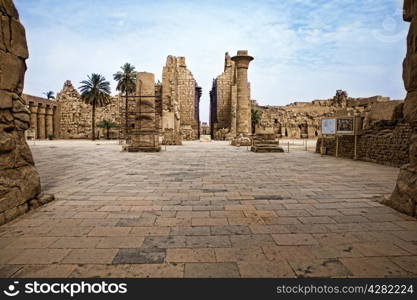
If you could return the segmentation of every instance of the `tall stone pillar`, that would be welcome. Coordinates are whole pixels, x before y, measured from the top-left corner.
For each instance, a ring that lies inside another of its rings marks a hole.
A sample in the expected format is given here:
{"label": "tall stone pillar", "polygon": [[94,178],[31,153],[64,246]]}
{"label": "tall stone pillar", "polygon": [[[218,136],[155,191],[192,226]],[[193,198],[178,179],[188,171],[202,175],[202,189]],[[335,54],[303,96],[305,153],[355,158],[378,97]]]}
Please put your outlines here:
{"label": "tall stone pillar", "polygon": [[135,115],[136,113],[134,129],[131,129],[131,143],[124,148],[129,152],[157,152],[161,150],[159,143],[159,135],[156,122],[155,97],[155,81],[153,73],[139,72],[137,75],[137,85],[136,96],[139,96],[136,100]]}
{"label": "tall stone pillar", "polygon": [[235,85],[233,85],[231,89],[231,100],[230,127],[230,133],[231,137],[236,137],[237,133],[237,86]]}
{"label": "tall stone pillar", "polygon": [[402,167],[399,175],[395,189],[388,203],[396,209],[415,217],[417,213],[417,136],[417,50],[415,46],[415,42],[417,38],[417,1],[413,0],[404,0],[404,20],[411,23],[407,39],[407,53],[403,65],[403,76],[405,87],[407,94],[403,109],[403,114],[405,119],[411,126],[413,131],[410,143],[410,148],[409,152],[410,158],[410,163]]}
{"label": "tall stone pillar", "polygon": [[246,136],[251,134],[250,121],[251,116],[250,105],[250,100],[248,78],[248,68],[250,63],[253,59],[253,57],[249,56],[247,50],[239,50],[236,56],[232,57],[232,59],[235,63],[236,71],[237,95],[236,125],[237,136],[241,134]]}
{"label": "tall stone pillar", "polygon": [[53,135],[54,130],[53,129],[53,108],[49,106],[47,107],[46,108],[46,137],[50,136],[48,135]]}
{"label": "tall stone pillar", "polygon": [[31,129],[33,133],[33,137],[36,138],[38,137],[37,128],[37,120],[38,116],[37,115],[38,111],[38,107],[33,103],[30,103],[30,114],[31,112],[30,119],[30,129]]}
{"label": "tall stone pillar", "polygon": [[45,125],[46,117],[46,110],[44,106],[40,105],[39,104],[38,111],[38,115],[37,113],[38,118],[37,122],[38,134],[37,138],[40,139],[45,139],[46,137],[46,129]]}
{"label": "tall stone pillar", "polygon": [[53,133],[56,138],[59,138],[60,136],[60,111],[58,106],[54,106],[53,109],[53,121],[54,119],[53,126]]}

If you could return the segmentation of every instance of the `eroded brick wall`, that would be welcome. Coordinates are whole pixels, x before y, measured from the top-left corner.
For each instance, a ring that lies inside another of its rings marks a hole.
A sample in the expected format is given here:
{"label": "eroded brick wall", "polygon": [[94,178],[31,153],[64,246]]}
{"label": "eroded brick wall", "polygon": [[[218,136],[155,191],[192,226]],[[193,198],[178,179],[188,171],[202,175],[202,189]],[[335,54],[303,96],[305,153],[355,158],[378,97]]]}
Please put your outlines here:
{"label": "eroded brick wall", "polygon": [[[357,159],[370,162],[397,167],[399,167],[409,162],[409,154],[410,138],[412,133],[412,129],[410,125],[406,123],[405,123],[381,127],[375,127],[367,130],[362,135],[358,136],[357,155]],[[339,136],[339,145],[338,156],[346,158],[354,158],[354,136]],[[326,155],[336,156],[336,137],[323,138],[323,146],[326,147]],[[322,138],[319,138],[316,145],[316,152],[320,154],[320,148],[322,144]]]}

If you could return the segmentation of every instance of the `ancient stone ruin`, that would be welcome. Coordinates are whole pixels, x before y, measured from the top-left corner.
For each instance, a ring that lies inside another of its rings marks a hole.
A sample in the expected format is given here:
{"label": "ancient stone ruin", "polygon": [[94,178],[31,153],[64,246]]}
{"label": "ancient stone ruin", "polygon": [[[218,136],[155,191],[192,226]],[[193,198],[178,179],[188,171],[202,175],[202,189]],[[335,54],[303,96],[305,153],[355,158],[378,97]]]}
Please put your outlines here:
{"label": "ancient stone ruin", "polygon": [[133,98],[134,104],[128,106],[132,108],[128,110],[128,136],[129,134],[128,143],[124,148],[127,152],[159,152],[161,148],[159,144],[159,136],[156,121],[155,98],[155,79],[154,74],[145,72],[138,72],[136,79],[137,80],[136,87],[136,97]]}
{"label": "ancient stone ruin", "polygon": [[30,112],[27,108],[24,100],[21,96],[23,90],[26,67],[25,61],[28,57],[28,50],[26,41],[25,30],[20,22],[17,10],[11,0],[0,1],[0,12],[1,16],[0,37],[0,224],[7,222],[24,213],[30,209],[51,200],[53,197],[40,196],[41,188],[39,175],[35,167],[31,152],[26,142],[25,132],[30,126]]}
{"label": "ancient stone ruin", "polygon": [[249,56],[247,50],[239,50],[236,56],[232,57],[227,53],[225,55],[225,63],[224,72],[213,81],[213,85],[210,94],[210,121],[212,138],[220,140],[232,140],[232,144],[237,145],[251,145],[251,141],[248,137],[251,133],[251,115],[250,86],[248,80],[248,68],[250,63],[254,58]]}
{"label": "ancient stone ruin", "polygon": [[[181,145],[182,140],[195,140],[199,138],[199,105],[201,94],[201,89],[186,66],[184,57],[168,56],[166,65],[163,69],[162,76],[162,82],[154,83],[155,95],[156,126],[162,138],[162,143],[166,145]],[[30,107],[31,117],[31,128],[26,136],[37,139],[55,138],[68,139],[91,139],[91,106],[83,102],[79,93],[69,79],[64,84],[63,88],[57,95],[56,100],[49,100],[29,95],[22,95]],[[125,97],[119,95],[111,98],[110,105],[96,108],[96,123],[106,120],[118,125],[110,130],[110,139],[124,139],[125,117]],[[105,137],[104,129],[96,128],[96,138]]]}
{"label": "ancient stone ruin", "polygon": [[417,201],[417,62],[417,50],[415,45],[417,37],[417,5],[416,1],[410,0],[404,0],[404,20],[411,23],[407,39],[407,52],[403,66],[403,76],[405,87],[407,94],[402,111],[405,121],[409,123],[412,129],[409,150],[409,163],[402,167],[399,175],[395,189],[388,202],[393,208],[413,216],[417,215],[417,209],[416,205]]}

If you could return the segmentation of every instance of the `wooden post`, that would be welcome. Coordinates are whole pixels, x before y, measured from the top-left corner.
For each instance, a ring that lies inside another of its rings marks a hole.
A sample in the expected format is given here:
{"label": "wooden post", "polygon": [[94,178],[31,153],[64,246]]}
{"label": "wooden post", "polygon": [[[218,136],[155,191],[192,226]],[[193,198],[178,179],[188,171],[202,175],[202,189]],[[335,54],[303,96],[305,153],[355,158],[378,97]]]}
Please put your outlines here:
{"label": "wooden post", "polygon": [[288,142],[288,154],[290,151],[290,142]]}
{"label": "wooden post", "polygon": [[338,158],[339,150],[339,135],[336,135],[336,151],[335,155],[337,159]]}

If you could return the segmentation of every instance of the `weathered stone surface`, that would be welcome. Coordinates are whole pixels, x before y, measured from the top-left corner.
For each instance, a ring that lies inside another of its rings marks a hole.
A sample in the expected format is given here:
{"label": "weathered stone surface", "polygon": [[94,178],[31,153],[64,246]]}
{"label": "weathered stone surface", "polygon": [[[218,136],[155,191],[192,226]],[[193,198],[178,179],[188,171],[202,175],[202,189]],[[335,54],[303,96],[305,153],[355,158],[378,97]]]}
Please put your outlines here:
{"label": "weathered stone surface", "polygon": [[405,101],[403,110],[404,118],[412,125],[413,135],[410,141],[410,164],[403,167],[399,175],[396,187],[389,201],[389,205],[412,216],[416,216],[417,190],[417,161],[416,156],[417,140],[416,136],[417,132],[417,55],[415,47],[415,41],[417,37],[417,6],[415,1],[404,0],[404,20],[411,23],[407,40],[407,52],[403,67],[403,76],[405,87],[408,93]]}
{"label": "weathered stone surface", "polygon": [[417,91],[415,92],[409,92],[406,97],[403,109],[403,114],[406,121],[413,124],[414,127],[417,127]]}
{"label": "weathered stone surface", "polygon": [[17,19],[19,18],[19,15],[17,10],[12,0],[1,0],[0,3],[0,10],[5,14],[9,16],[13,17]]}
{"label": "weathered stone surface", "polygon": [[11,0],[0,1],[1,19],[0,37],[2,41],[0,48],[0,205],[1,223],[7,222],[24,213],[29,209],[28,203],[38,196],[41,188],[39,175],[35,167],[31,152],[26,142],[25,131],[30,125],[30,115],[21,96],[26,68],[25,60],[27,56],[27,47],[24,28],[19,21],[17,12]]}
{"label": "weathered stone surface", "polygon": [[22,24],[17,20],[13,18],[12,18],[10,24],[11,22],[11,47],[10,51],[15,55],[24,59],[27,59],[29,55],[27,46],[26,41],[26,35],[25,30]]}
{"label": "weathered stone surface", "polygon": [[201,93],[197,83],[192,74],[186,66],[185,57],[168,56],[166,64],[163,68],[161,89],[161,106],[159,114],[161,115],[159,127],[167,145],[181,145],[181,140],[196,140],[199,135],[198,129],[199,127],[199,104]]}
{"label": "weathered stone surface", "polygon": [[396,209],[409,215],[416,215],[416,206],[417,184],[417,169],[411,167],[407,164],[400,172],[394,192],[387,204]]}
{"label": "weathered stone surface", "polygon": [[24,75],[26,70],[26,65],[24,60],[10,53],[7,53],[3,51],[0,51],[0,90],[4,90],[11,91],[21,94],[23,90],[24,79]]}

